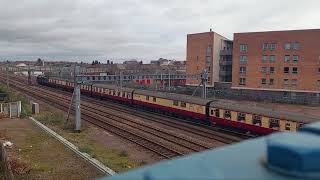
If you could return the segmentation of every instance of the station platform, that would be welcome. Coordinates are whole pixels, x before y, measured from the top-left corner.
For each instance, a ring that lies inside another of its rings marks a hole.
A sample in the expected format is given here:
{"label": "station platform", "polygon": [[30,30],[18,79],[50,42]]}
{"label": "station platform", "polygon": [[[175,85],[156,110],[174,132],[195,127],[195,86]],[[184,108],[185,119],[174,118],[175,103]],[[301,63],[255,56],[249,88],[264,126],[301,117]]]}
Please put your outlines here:
{"label": "station platform", "polygon": [[250,179],[269,180],[316,179],[320,179],[320,167],[318,162],[320,162],[320,123],[316,123],[305,126],[298,133],[275,133],[271,135],[250,140],[244,141],[240,143],[198,153],[188,156],[160,162],[154,165],[144,167],[111,177],[101,178],[104,180],[122,180],[126,179],[145,180],[164,180],[215,179]]}

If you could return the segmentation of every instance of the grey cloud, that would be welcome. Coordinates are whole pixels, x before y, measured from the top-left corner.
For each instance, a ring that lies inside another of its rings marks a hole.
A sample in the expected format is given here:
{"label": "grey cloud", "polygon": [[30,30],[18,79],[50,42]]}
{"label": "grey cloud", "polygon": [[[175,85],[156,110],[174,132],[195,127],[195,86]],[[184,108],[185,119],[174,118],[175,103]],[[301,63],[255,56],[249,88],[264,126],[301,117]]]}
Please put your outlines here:
{"label": "grey cloud", "polygon": [[115,1],[103,0],[30,0],[26,1],[16,0],[0,0],[0,60],[7,58],[22,58],[31,59],[38,56],[53,59],[66,58],[85,59],[95,57],[106,58],[141,58],[146,60],[155,59],[161,57],[180,59],[185,59],[186,39],[186,34],[207,31],[212,28],[217,32],[231,39],[234,32],[315,28],[320,28],[319,13],[318,9],[320,2],[316,0],[301,1],[295,0],[272,0],[266,1],[246,0],[238,1],[226,0],[222,1],[216,0],[160,0],[119,0]]}

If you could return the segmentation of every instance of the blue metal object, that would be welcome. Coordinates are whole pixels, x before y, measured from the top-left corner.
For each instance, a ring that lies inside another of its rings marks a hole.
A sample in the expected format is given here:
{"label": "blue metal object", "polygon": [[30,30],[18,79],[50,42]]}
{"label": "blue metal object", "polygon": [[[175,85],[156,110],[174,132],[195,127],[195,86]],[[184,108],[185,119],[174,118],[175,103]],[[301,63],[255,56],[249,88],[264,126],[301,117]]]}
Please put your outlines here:
{"label": "blue metal object", "polygon": [[278,133],[271,136],[267,138],[267,165],[270,169],[283,174],[303,178],[316,178],[320,179],[320,140],[319,136],[309,133]]}
{"label": "blue metal object", "polygon": [[182,179],[238,179],[281,180],[314,178],[318,179],[320,170],[320,136],[310,133],[307,129],[303,132],[293,133],[277,133],[270,136],[245,141],[240,143],[211,150],[199,153],[169,161],[164,161],[154,165],[127,172],[113,177],[107,177],[102,179],[111,180],[133,179],[142,180],[155,180],[159,179],[163,180]]}
{"label": "blue metal object", "polygon": [[299,130],[303,132],[308,132],[313,133],[319,135],[320,135],[320,123],[312,123],[314,124],[310,124],[306,125]]}

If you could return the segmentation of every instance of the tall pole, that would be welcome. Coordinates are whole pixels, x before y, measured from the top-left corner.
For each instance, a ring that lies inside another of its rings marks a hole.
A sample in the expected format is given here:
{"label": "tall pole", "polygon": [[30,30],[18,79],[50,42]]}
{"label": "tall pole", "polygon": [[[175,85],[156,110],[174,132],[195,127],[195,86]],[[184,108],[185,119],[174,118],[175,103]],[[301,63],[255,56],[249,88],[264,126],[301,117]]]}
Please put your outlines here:
{"label": "tall pole", "polygon": [[6,70],[7,82],[7,88],[9,91],[9,64],[8,63],[10,62],[7,62]]}
{"label": "tall pole", "polygon": [[75,70],[74,75],[75,79],[74,83],[75,89],[74,87],[75,95],[75,120],[76,122],[75,131],[80,132],[81,130],[81,109],[80,88],[80,80],[78,79],[79,71],[79,66],[75,66]]}
{"label": "tall pole", "polygon": [[122,71],[120,71],[120,89],[122,92],[122,85],[123,87],[122,80]]}
{"label": "tall pole", "polygon": [[169,79],[167,80],[169,80],[168,84],[169,88],[169,92],[171,89],[171,83],[170,70],[168,70]]}
{"label": "tall pole", "polygon": [[78,132],[82,131],[81,130],[81,112],[80,105],[81,107],[80,98],[80,87],[79,83],[76,83],[75,86],[75,112],[76,110],[75,114],[76,124],[75,130]]}
{"label": "tall pole", "polygon": [[207,84],[208,74],[206,68],[203,72],[202,78],[203,90],[203,98],[206,99],[207,99]]}
{"label": "tall pole", "polygon": [[31,85],[31,74],[30,65],[28,65],[28,84]]}

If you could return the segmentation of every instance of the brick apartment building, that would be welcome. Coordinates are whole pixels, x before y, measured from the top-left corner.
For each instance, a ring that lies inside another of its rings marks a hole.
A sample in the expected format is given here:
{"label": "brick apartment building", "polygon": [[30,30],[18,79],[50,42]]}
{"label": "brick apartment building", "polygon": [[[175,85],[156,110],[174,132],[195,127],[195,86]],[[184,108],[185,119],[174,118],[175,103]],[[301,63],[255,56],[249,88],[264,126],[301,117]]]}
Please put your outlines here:
{"label": "brick apartment building", "polygon": [[232,89],[253,90],[260,90],[260,93],[267,93],[271,90],[274,96],[276,91],[286,97],[289,93],[296,97],[296,93],[312,93],[319,97],[320,89],[320,29],[312,29],[310,30],[302,30],[280,31],[264,32],[234,33],[233,61],[232,84]]}
{"label": "brick apartment building", "polygon": [[[210,32],[191,34],[187,34],[187,62],[186,69],[187,75],[198,75],[202,73],[206,69],[209,75],[208,80],[208,86],[214,86],[214,82],[225,81],[231,81],[232,69],[231,71],[232,63],[232,42],[226,38],[210,30]],[[195,86],[199,85],[200,80],[187,79],[186,85],[190,85]]]}

